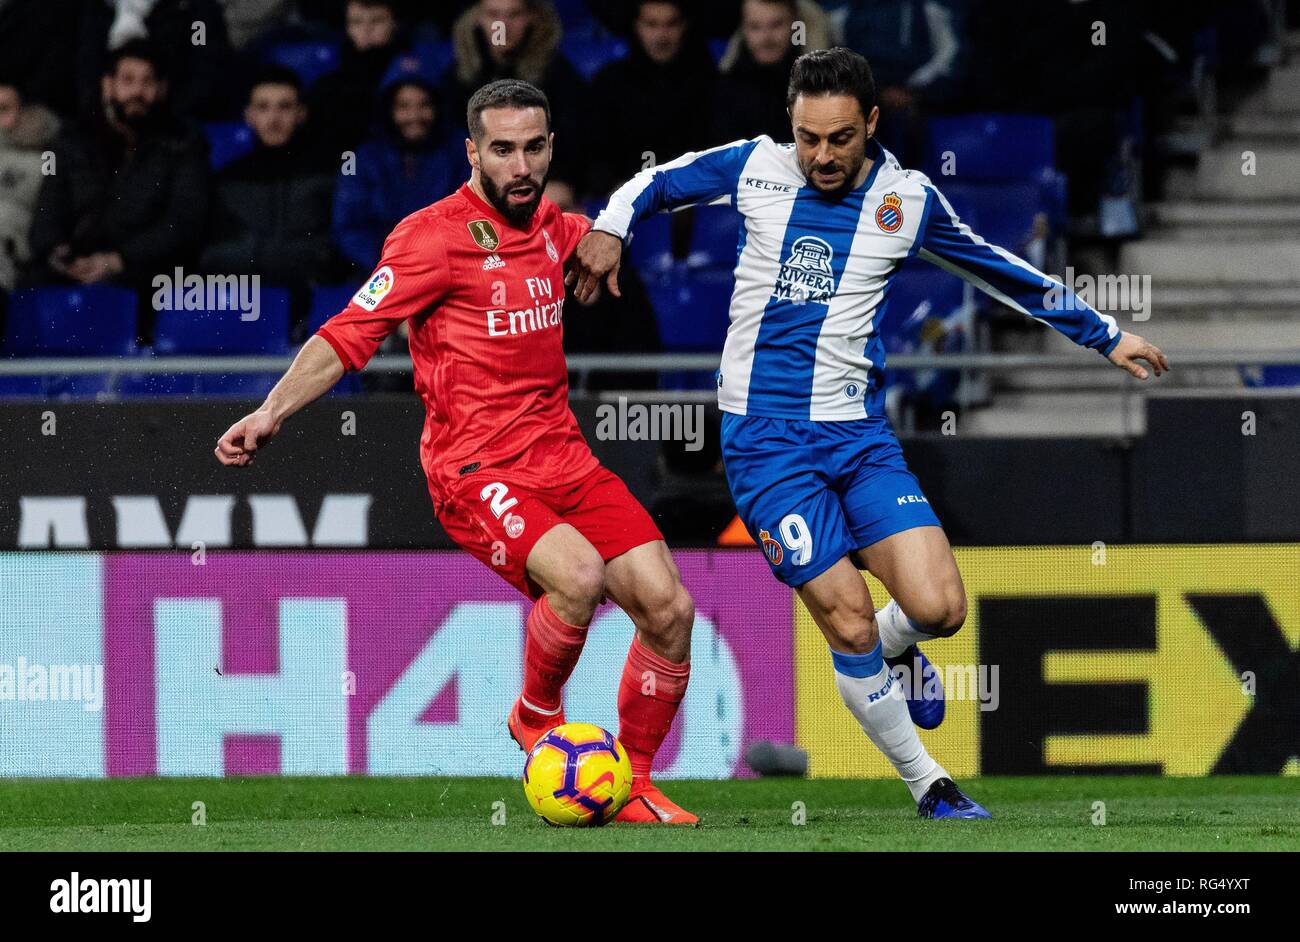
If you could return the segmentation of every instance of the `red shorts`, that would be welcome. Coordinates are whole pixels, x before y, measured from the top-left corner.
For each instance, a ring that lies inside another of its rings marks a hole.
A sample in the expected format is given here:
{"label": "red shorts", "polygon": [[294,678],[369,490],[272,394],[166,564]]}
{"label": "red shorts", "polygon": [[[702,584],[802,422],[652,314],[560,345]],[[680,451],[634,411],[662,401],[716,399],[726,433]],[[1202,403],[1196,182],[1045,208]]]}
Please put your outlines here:
{"label": "red shorts", "polygon": [[651,517],[618,476],[601,465],[588,477],[568,486],[542,489],[512,484],[507,469],[487,476],[478,476],[444,503],[437,517],[446,532],[456,543],[530,598],[539,598],[544,592],[526,573],[527,557],[538,540],[553,527],[564,522],[579,530],[606,562],[642,544],[664,539]]}

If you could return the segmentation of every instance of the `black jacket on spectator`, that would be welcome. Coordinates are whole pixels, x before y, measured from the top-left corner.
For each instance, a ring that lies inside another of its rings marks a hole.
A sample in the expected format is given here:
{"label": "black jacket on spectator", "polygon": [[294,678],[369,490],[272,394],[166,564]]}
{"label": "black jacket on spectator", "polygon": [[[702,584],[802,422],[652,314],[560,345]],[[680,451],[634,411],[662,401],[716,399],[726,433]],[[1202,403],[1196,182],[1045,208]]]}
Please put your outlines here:
{"label": "black jacket on spectator", "polygon": [[732,70],[719,76],[713,97],[712,144],[722,144],[767,134],[779,143],[791,142],[792,138],[791,121],[786,109],[786,95],[791,67],[796,56],[793,50],[779,63],[769,66],[760,66],[742,44]]}
{"label": "black jacket on spectator", "polygon": [[558,15],[548,3],[538,6],[537,19],[513,62],[499,64],[493,59],[477,22],[475,9],[468,10],[456,21],[452,35],[455,57],[444,85],[448,89],[447,102],[451,114],[464,117],[470,96],[481,86],[499,79],[521,79],[540,87],[548,96],[552,114],[552,128],[556,138],[551,177],[570,183],[580,195],[591,191],[586,180],[585,125],[592,117],[587,84],[559,50],[562,28]]}
{"label": "black jacket on spectator", "polygon": [[381,82],[403,46],[396,42],[387,46],[358,51],[349,44],[344,45],[339,68],[315,81],[308,94],[310,128],[315,146],[338,162],[343,151],[352,150],[369,134],[375,121]]}
{"label": "black jacket on spectator", "polygon": [[66,243],[74,256],[113,250],[121,254],[125,270],[118,280],[129,285],[147,285],[154,277],[190,260],[197,254],[207,216],[210,182],[206,142],[198,134],[162,118],[132,148],[101,119],[70,126],[55,141],[56,172],[44,178],[32,224],[29,243],[33,260],[42,265],[55,248]]}
{"label": "black jacket on spectator", "polygon": [[629,56],[604,67],[593,82],[593,114],[600,118],[592,150],[588,177],[592,194],[605,195],[646,166],[645,152],[652,152],[654,164],[661,164],[692,150],[700,150],[711,145],[709,97],[717,73],[706,45],[688,40],[677,57],[663,66],[652,61],[634,38]]}
{"label": "black jacket on spectator", "polygon": [[295,286],[328,278],[335,260],[330,233],[334,179],[330,165],[300,149],[298,141],[280,148],[259,146],[224,169],[217,177],[210,239],[200,261],[206,271],[223,274],[259,274],[270,284]]}

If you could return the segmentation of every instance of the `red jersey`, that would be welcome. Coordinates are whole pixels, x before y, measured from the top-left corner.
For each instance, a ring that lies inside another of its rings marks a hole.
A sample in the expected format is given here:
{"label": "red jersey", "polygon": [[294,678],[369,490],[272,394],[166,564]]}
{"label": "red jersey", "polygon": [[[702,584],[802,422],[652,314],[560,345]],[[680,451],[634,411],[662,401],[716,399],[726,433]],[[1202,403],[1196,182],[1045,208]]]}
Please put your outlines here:
{"label": "red jersey", "polygon": [[561,212],[553,202],[543,197],[528,229],[515,228],[465,184],[454,194],[403,219],[386,240],[377,270],[344,310],[321,326],[318,334],[331,344],[348,370],[362,369],[384,338],[406,319],[416,388],[427,409],[421,444],[421,461],[437,505],[446,500],[461,475],[509,467],[513,480],[540,488],[580,480],[599,467],[568,405],[567,365],[562,347],[562,318],[565,299],[563,264],[590,226],[583,216]]}

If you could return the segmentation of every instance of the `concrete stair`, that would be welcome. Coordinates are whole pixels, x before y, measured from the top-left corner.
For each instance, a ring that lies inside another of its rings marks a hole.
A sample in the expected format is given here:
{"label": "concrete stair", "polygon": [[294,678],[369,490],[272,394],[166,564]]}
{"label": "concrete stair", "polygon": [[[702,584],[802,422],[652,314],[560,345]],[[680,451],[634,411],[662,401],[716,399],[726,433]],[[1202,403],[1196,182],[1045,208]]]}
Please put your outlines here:
{"label": "concrete stair", "polygon": [[[1172,355],[1172,371],[1157,381],[1137,382],[1045,327],[1040,349],[1053,354],[1072,352],[1080,358],[1079,369],[1028,369],[995,377],[996,393],[989,406],[970,411],[961,425],[964,434],[1110,436],[1142,434],[1144,417],[1142,398],[1147,393],[1178,395],[1205,388],[1240,390],[1241,380],[1237,367],[1179,368],[1178,352],[1300,349],[1300,64],[1275,68],[1266,87],[1221,121],[1219,140],[1203,152],[1195,171],[1169,180],[1167,202],[1149,207],[1147,236],[1123,246],[1116,273],[1151,277],[1150,318],[1136,322],[1131,312],[1112,312],[1123,329],[1142,334]],[[1300,61],[1300,32],[1287,37],[1293,62]],[[1242,174],[1243,152],[1254,152],[1255,175]]]}

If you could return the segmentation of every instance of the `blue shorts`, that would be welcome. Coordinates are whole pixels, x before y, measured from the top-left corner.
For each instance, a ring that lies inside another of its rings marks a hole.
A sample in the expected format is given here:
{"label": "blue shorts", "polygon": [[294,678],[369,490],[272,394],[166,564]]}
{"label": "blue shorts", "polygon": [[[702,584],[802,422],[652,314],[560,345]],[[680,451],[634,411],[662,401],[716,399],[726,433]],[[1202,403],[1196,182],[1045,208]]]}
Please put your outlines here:
{"label": "blue shorts", "polygon": [[790,420],[723,413],[721,441],[727,479],[740,517],[767,557],[778,580],[795,588],[807,583],[853,551],[867,547],[891,535],[915,527],[940,525],[915,476],[907,468],[900,445],[884,416],[845,421]]}

